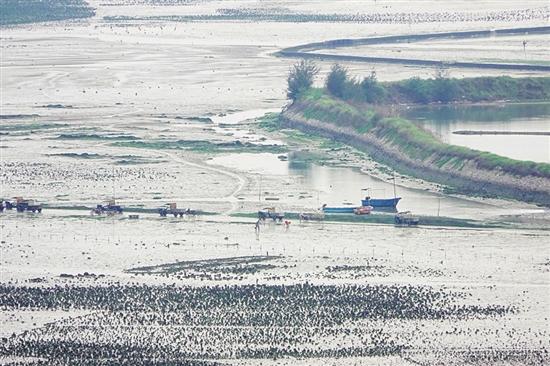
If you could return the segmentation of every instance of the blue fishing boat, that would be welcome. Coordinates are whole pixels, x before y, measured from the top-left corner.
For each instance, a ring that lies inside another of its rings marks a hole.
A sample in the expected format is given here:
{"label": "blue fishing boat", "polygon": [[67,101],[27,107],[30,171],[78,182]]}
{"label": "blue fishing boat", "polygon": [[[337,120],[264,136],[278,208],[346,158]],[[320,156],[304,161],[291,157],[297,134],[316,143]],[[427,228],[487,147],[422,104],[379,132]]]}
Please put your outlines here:
{"label": "blue fishing boat", "polygon": [[386,199],[374,199],[370,197],[367,196],[365,199],[361,200],[362,205],[365,206],[371,206],[375,209],[380,208],[396,208],[396,207],[398,203],[401,199],[401,197],[398,197]]}
{"label": "blue fishing boat", "polygon": [[[401,199],[401,197],[397,197],[396,192],[395,173],[393,179],[393,188],[394,198],[380,199],[371,198],[368,194],[361,202],[362,206],[372,206],[374,210],[396,210],[397,205]],[[366,188],[362,191],[367,191],[367,195],[370,188]]]}

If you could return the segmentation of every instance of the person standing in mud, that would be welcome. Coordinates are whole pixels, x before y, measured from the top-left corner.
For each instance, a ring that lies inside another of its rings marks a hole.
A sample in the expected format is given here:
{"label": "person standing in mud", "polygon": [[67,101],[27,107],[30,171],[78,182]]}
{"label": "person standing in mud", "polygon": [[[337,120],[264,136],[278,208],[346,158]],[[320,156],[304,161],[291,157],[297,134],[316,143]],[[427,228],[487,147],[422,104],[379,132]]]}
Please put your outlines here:
{"label": "person standing in mud", "polygon": [[258,219],[255,224],[255,232],[257,237],[259,237],[260,231],[260,229],[261,219]]}

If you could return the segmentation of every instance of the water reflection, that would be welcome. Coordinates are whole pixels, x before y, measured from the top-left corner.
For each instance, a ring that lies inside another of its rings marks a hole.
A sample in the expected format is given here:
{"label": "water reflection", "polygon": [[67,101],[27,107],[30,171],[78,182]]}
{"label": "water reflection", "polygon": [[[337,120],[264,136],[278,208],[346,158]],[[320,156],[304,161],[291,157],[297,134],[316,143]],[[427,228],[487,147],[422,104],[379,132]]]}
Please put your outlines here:
{"label": "water reflection", "polygon": [[[391,180],[385,181],[375,178],[356,169],[348,168],[321,166],[301,161],[293,161],[291,154],[288,161],[282,160],[275,154],[267,153],[258,154],[248,153],[236,153],[219,156],[211,160],[210,163],[234,169],[252,174],[283,176],[293,177],[297,182],[296,191],[307,189],[319,204],[327,203],[329,206],[358,205],[365,194],[364,188],[369,188],[369,194],[374,198],[389,198],[394,196],[394,186]],[[403,197],[398,206],[398,210],[409,210],[422,215],[437,215],[458,217],[475,218],[489,217],[501,214],[508,214],[512,212],[512,208],[503,209],[480,201],[464,199],[435,194],[419,189],[410,189],[397,185],[396,190],[397,196]]]}
{"label": "water reflection", "polygon": [[427,106],[411,108],[402,112],[403,117],[415,121],[432,132],[446,143],[469,147],[477,150],[488,151],[515,159],[550,163],[550,136],[498,135],[455,135],[453,131],[462,130],[535,131],[550,132],[550,103],[523,103],[521,104],[485,105],[463,106]]}

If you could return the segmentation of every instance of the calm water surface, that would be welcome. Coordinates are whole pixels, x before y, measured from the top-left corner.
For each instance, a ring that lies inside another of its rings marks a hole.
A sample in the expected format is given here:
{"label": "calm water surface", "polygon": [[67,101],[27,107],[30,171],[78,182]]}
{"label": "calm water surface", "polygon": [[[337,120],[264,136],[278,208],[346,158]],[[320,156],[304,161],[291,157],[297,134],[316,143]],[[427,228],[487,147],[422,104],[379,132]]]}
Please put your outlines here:
{"label": "calm water surface", "polygon": [[530,104],[516,104],[461,106],[433,106],[412,108],[402,113],[403,117],[413,120],[429,130],[444,141],[451,144],[465,146],[474,149],[491,152],[514,159],[550,163],[550,136],[498,135],[461,135],[453,134],[454,131],[463,130],[518,131],[529,131],[550,132],[550,103],[534,103]]}
{"label": "calm water surface", "polygon": [[[434,133],[445,142],[491,152],[517,159],[538,161],[550,163],[550,136],[455,135],[451,132],[458,130],[538,131],[550,132],[550,103],[460,106],[435,106],[412,108],[403,112],[403,117],[413,120]],[[378,198],[389,198],[394,196],[394,186],[391,182],[382,181],[356,169],[350,168],[322,166],[295,160],[290,153],[287,161],[281,161],[275,153],[235,153],[222,155],[212,159],[209,163],[226,167],[251,174],[286,176],[298,179],[301,187],[305,187],[319,197],[319,205],[326,203],[330,206],[359,205],[360,199],[366,195],[366,187],[371,197]],[[395,194],[403,198],[398,206],[398,210],[410,210],[420,214],[475,218],[491,217],[502,214],[522,213],[539,210],[533,206],[510,204],[510,207],[499,207],[477,199],[466,199],[436,194],[420,189],[410,189],[396,185]],[[234,113],[217,119],[215,123],[235,124],[238,131],[238,122],[263,115],[261,110]]]}
{"label": "calm water surface", "polygon": [[[318,166],[320,165],[292,161],[292,154],[287,162],[278,159],[277,154],[265,153],[260,154],[248,153],[235,153],[218,156],[209,163],[226,167],[251,174],[256,174],[282,176],[291,176],[298,179],[301,187],[306,187],[314,195],[319,195],[319,206],[324,203],[333,206],[360,205],[360,199],[367,193],[363,190],[368,187],[371,196],[377,198],[390,198],[394,196],[394,184],[380,180],[353,168]],[[510,202],[510,207],[502,208],[485,202],[441,195],[432,193],[419,189],[410,189],[396,185],[396,195],[402,198],[398,206],[399,211],[410,210],[421,215],[435,215],[448,216],[470,218],[484,218],[503,214],[531,212],[531,208],[523,205],[520,209]],[[540,210],[533,206],[533,212]]]}

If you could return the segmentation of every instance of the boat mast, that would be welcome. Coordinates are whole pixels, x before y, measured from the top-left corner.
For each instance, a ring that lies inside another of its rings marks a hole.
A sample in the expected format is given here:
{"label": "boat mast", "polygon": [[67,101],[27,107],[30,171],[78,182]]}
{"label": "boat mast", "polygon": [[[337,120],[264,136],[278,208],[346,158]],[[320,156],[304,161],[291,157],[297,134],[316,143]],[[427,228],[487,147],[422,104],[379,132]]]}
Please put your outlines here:
{"label": "boat mast", "polygon": [[396,195],[396,185],[395,174],[395,170],[393,173],[393,184],[394,196],[394,200],[397,196]]}

